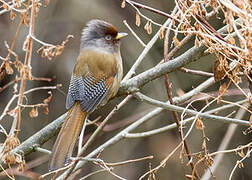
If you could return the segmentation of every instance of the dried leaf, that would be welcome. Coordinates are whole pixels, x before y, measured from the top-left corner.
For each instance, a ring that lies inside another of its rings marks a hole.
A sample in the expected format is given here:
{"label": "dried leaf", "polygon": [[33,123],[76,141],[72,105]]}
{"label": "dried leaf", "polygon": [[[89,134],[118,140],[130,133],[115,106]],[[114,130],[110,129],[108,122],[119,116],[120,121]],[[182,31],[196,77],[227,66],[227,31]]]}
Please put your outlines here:
{"label": "dried leaf", "polygon": [[211,167],[214,162],[213,158],[209,156],[208,157],[206,161],[207,167]]}
{"label": "dried leaf", "polygon": [[242,150],[236,153],[242,158],[246,155],[245,154],[243,150],[244,149],[240,149]]}
{"label": "dried leaf", "polygon": [[43,108],[44,110],[44,114],[48,115],[49,111],[49,110],[48,106],[44,106]]}
{"label": "dried leaf", "polygon": [[144,27],[145,30],[147,31],[149,25],[149,21],[148,20]]}
{"label": "dried leaf", "polygon": [[29,26],[30,20],[28,12],[22,12],[21,15],[23,19],[23,23],[27,26]]}
{"label": "dried leaf", "polygon": [[35,8],[35,15],[36,17],[40,9],[41,3],[40,3],[37,1],[36,0],[34,4]]}
{"label": "dried leaf", "polygon": [[22,6],[22,2],[19,0],[15,0],[15,7],[21,8],[20,7]]}
{"label": "dried leaf", "polygon": [[164,30],[162,26],[159,31],[159,38],[162,39],[164,38]]}
{"label": "dried leaf", "polygon": [[23,172],[26,166],[26,163],[24,159],[19,163],[18,167],[18,171],[19,171]]}
{"label": "dried leaf", "polygon": [[8,5],[4,3],[2,6],[2,7],[8,11],[9,10],[9,6]]}
{"label": "dried leaf", "polygon": [[241,161],[237,161],[238,165],[238,168],[243,168],[244,166],[244,165]]}
{"label": "dried leaf", "polygon": [[28,66],[23,66],[20,72],[21,73],[21,77],[25,79],[26,80],[33,80],[33,78],[30,67]]}
{"label": "dried leaf", "polygon": [[60,45],[57,45],[55,49],[55,53],[54,56],[58,56],[61,55],[64,49],[64,46]]}
{"label": "dried leaf", "polygon": [[202,149],[206,149],[207,145],[206,147],[206,139],[204,137],[202,145]]}
{"label": "dried leaf", "polygon": [[196,47],[200,47],[201,43],[199,39],[200,38],[196,36],[195,41],[195,43],[194,43]]}
{"label": "dried leaf", "polygon": [[49,95],[50,96],[43,100],[44,105],[45,104],[47,104],[51,101],[52,97],[52,92],[50,90],[48,93]]}
{"label": "dried leaf", "polygon": [[48,6],[50,2],[50,0],[45,0],[46,5]]}
{"label": "dried leaf", "polygon": [[175,45],[176,46],[180,46],[181,43],[180,42],[177,37],[178,36],[174,36],[173,38],[173,42]]}
{"label": "dried leaf", "polygon": [[121,7],[121,8],[125,8],[126,4],[125,0],[122,0]]}
{"label": "dried leaf", "polygon": [[233,30],[233,26],[231,24],[227,24],[227,29],[230,34]]}
{"label": "dried leaf", "polygon": [[139,27],[141,23],[141,21],[140,16],[138,12],[136,12],[136,25]]}
{"label": "dried leaf", "polygon": [[32,118],[34,118],[38,116],[38,107],[33,107],[31,111],[29,112],[29,116]]}
{"label": "dried leaf", "polygon": [[20,143],[19,139],[15,136],[11,136],[7,137],[7,138],[5,142],[4,150],[4,154],[5,153],[9,152],[13,149],[20,145]]}
{"label": "dried leaf", "polygon": [[203,130],[205,127],[202,120],[199,118],[198,118],[196,122],[196,129],[201,130]]}
{"label": "dried leaf", "polygon": [[150,34],[152,33],[152,25],[150,21],[149,24],[147,28],[147,33]]}
{"label": "dried leaf", "polygon": [[12,11],[14,10],[11,10],[10,13],[10,19],[13,20],[15,19],[17,15]]}
{"label": "dried leaf", "polygon": [[219,88],[219,92],[217,93],[219,93],[217,101],[217,104],[220,104],[222,99],[222,95],[223,96],[226,91],[227,93],[227,88],[228,88],[225,82],[221,84]]}
{"label": "dried leaf", "polygon": [[8,153],[5,159],[4,163],[7,164],[15,164],[16,162],[15,155],[13,154]]}
{"label": "dried leaf", "polygon": [[27,51],[28,50],[30,41],[28,36],[27,36],[23,44],[23,49],[22,47],[23,51]]}
{"label": "dried leaf", "polygon": [[9,62],[7,61],[6,60],[5,65],[6,73],[10,75],[11,74],[13,74],[13,70]]}
{"label": "dried leaf", "polygon": [[245,7],[245,2],[247,1],[234,1],[231,3],[235,3],[233,4],[235,5],[241,9],[244,9]]}
{"label": "dried leaf", "polygon": [[15,82],[14,80],[15,84],[13,86],[13,94],[17,94],[18,92],[18,76],[16,74],[15,78]]}
{"label": "dried leaf", "polygon": [[216,60],[213,67],[213,70],[215,82],[217,82],[222,79],[224,78],[226,73],[225,74],[225,69],[223,65],[220,65],[219,61],[217,60]]}
{"label": "dried leaf", "polygon": [[231,36],[229,36],[228,39],[229,43],[233,45],[235,45],[235,39]]}

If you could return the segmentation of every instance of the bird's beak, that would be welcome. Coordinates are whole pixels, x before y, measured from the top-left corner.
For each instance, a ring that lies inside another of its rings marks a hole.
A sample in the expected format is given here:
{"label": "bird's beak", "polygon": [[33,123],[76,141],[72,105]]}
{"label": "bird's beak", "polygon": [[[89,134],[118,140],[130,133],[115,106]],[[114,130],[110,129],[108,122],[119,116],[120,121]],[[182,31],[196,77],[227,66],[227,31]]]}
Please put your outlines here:
{"label": "bird's beak", "polygon": [[118,40],[122,38],[123,37],[127,36],[129,34],[121,32],[117,34],[116,39]]}

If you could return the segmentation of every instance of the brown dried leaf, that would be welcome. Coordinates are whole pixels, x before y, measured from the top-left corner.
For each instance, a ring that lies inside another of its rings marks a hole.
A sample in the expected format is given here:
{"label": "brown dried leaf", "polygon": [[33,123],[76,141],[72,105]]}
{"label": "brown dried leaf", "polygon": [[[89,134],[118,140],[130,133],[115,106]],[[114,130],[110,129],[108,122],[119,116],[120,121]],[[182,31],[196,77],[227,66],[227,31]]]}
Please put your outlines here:
{"label": "brown dried leaf", "polygon": [[164,29],[165,28],[161,27],[159,33],[159,38],[162,39],[164,38]]}
{"label": "brown dried leaf", "polygon": [[27,51],[29,49],[29,45],[30,41],[28,36],[27,36],[23,44],[23,48],[22,46],[23,51]]}
{"label": "brown dried leaf", "polygon": [[52,92],[50,91],[48,92],[49,96],[50,97],[48,97],[42,101],[44,102],[42,103],[49,105],[47,104],[51,101],[52,97]]}
{"label": "brown dried leaf", "polygon": [[22,2],[19,0],[15,0],[15,7],[21,8],[20,7],[22,6]]}
{"label": "brown dried leaf", "polygon": [[12,11],[14,10],[11,10],[10,13],[10,19],[13,20],[15,19],[17,15]]}
{"label": "brown dried leaf", "polygon": [[213,70],[215,82],[217,82],[225,77],[226,73],[225,74],[225,69],[223,65],[220,65],[219,61],[217,60],[216,60],[213,67]]}
{"label": "brown dried leaf", "polygon": [[9,10],[9,6],[4,3],[2,6],[2,7],[8,11]]}
{"label": "brown dried leaf", "polygon": [[238,168],[243,168],[244,166],[244,165],[241,161],[237,161],[238,165]]}
{"label": "brown dried leaf", "polygon": [[50,2],[50,0],[45,0],[46,5],[48,6]]}
{"label": "brown dried leaf", "polygon": [[18,164],[18,171],[19,171],[23,172],[26,166],[26,163],[24,159]]}
{"label": "brown dried leaf", "polygon": [[13,94],[18,94],[18,76],[16,74],[15,78],[15,81],[13,82],[15,82],[13,86]]}
{"label": "brown dried leaf", "polygon": [[202,120],[199,118],[198,118],[196,122],[196,129],[201,130],[203,130],[205,127]]}
{"label": "brown dried leaf", "polygon": [[29,26],[30,20],[28,12],[22,12],[21,15],[23,19],[23,23],[27,26]]}
{"label": "brown dried leaf", "polygon": [[214,162],[213,158],[209,156],[208,157],[206,161],[207,167],[211,167]]}
{"label": "brown dried leaf", "polygon": [[121,7],[121,8],[125,8],[126,4],[125,0],[122,0]]}
{"label": "brown dried leaf", "polygon": [[194,43],[196,47],[200,47],[201,43],[199,39],[200,38],[196,36],[195,41],[195,43]]}
{"label": "brown dried leaf", "polygon": [[219,96],[218,94],[217,104],[220,104],[221,103],[222,97],[223,96],[226,91],[227,93],[227,88],[228,88],[225,82],[221,84],[219,88],[219,93],[218,91]]}
{"label": "brown dried leaf", "polygon": [[40,3],[37,1],[36,0],[34,4],[35,8],[35,15],[36,17],[40,9],[41,3]]}
{"label": "brown dried leaf", "polygon": [[152,33],[152,25],[150,21],[149,24],[147,28],[147,33],[150,34]]}
{"label": "brown dried leaf", "polygon": [[202,145],[202,149],[206,149],[207,145],[206,147],[206,138],[204,138],[203,141]]}
{"label": "brown dried leaf", "polygon": [[173,42],[175,45],[176,46],[180,46],[181,43],[180,42],[177,37],[178,36],[174,36],[173,38]]}
{"label": "brown dried leaf", "polygon": [[33,80],[33,78],[30,67],[28,66],[23,66],[20,72],[21,74],[21,78],[24,78],[26,80]]}
{"label": "brown dried leaf", "polygon": [[55,48],[55,52],[54,56],[58,56],[61,55],[64,49],[64,46],[62,45],[57,45]]}
{"label": "brown dried leaf", "polygon": [[139,27],[141,23],[141,21],[140,16],[138,12],[136,12],[136,25]]}
{"label": "brown dried leaf", "polygon": [[144,28],[147,32],[147,29],[149,25],[149,21],[148,20],[144,27]]}
{"label": "brown dried leaf", "polygon": [[15,155],[13,154],[8,153],[5,159],[4,163],[7,164],[15,164],[16,162]]}
{"label": "brown dried leaf", "polygon": [[228,38],[228,42],[233,45],[235,45],[235,38],[234,40],[233,36],[229,36]]}
{"label": "brown dried leaf", "polygon": [[48,106],[43,106],[44,112],[44,114],[48,115],[49,111],[49,110]]}
{"label": "brown dried leaf", "polygon": [[244,149],[240,149],[242,150],[236,153],[242,158],[246,155],[245,154],[243,150]]}
{"label": "brown dried leaf", "polygon": [[33,107],[31,111],[29,112],[29,116],[32,118],[34,118],[38,116],[38,107]]}
{"label": "brown dried leaf", "polygon": [[15,136],[11,136],[7,137],[7,138],[5,142],[4,153],[10,152],[11,150],[15,148],[19,145],[20,145],[20,143],[19,139]]}
{"label": "brown dried leaf", "polygon": [[10,75],[11,74],[13,74],[13,69],[8,61],[5,62],[5,67],[6,73]]}
{"label": "brown dried leaf", "polygon": [[227,29],[230,34],[233,30],[233,26],[231,24],[227,24]]}

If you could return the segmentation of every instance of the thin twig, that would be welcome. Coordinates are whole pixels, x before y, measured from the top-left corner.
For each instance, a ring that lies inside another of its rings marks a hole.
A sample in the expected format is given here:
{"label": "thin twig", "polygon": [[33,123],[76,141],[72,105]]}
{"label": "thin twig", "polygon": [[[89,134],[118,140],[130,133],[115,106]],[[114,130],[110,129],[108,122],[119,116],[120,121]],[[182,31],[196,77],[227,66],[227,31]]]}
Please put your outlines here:
{"label": "thin twig", "polygon": [[153,12],[160,15],[164,16],[170,19],[174,19],[175,21],[180,22],[180,20],[175,18],[175,17],[162,11],[158,10],[148,6],[129,0],[126,0],[126,2],[135,6],[138,8],[142,8],[147,10],[151,12]]}
{"label": "thin twig", "polygon": [[183,72],[192,74],[206,77],[212,77],[215,75],[213,73],[205,72],[206,71],[194,70],[182,67],[179,69],[179,70]]}
{"label": "thin twig", "polygon": [[[13,84],[17,83],[16,82],[16,81],[20,81],[22,79],[20,77],[16,79],[11,81],[3,86],[4,87],[0,87],[0,93]],[[53,80],[51,78],[37,77],[33,77],[33,80],[41,81],[45,81],[50,82]]]}
{"label": "thin twig", "polygon": [[112,167],[117,166],[118,166],[126,164],[140,161],[149,159],[153,159],[153,156],[147,156],[145,157],[139,158],[130,160],[122,161],[123,162],[110,163],[106,163],[107,166],[114,166]]}
{"label": "thin twig", "polygon": [[[88,178],[93,175],[97,174],[101,172],[105,172],[109,170],[105,169],[99,169],[101,170],[94,171],[81,178],[80,179],[80,180],[84,180]],[[110,168],[110,170],[113,170],[113,168]]]}
{"label": "thin twig", "polygon": [[157,106],[157,107],[161,107],[168,110],[172,111],[183,112],[189,114],[198,116],[204,118],[209,119],[216,120],[228,123],[233,123],[246,126],[248,126],[251,124],[247,121],[233,118],[222,117],[222,116],[211,115],[204,113],[200,113],[196,111],[185,108],[178,106],[173,105],[156,100],[153,99],[144,95],[143,94],[138,92],[139,93],[135,93],[134,96],[141,100],[142,100],[150,104]]}
{"label": "thin twig", "polygon": [[[125,82],[129,79],[134,75],[135,75],[136,70],[141,63],[144,58],[147,54],[151,48],[157,40],[159,38],[160,30],[158,30],[158,31],[149,42],[146,46],[145,48],[139,56],[132,67],[131,68],[123,79],[122,82]],[[170,25],[171,21],[169,18],[163,25],[163,27],[166,27],[169,23]],[[176,8],[175,8],[173,12],[176,12]]]}
{"label": "thin twig", "polygon": [[[170,28],[172,24],[170,24],[167,31],[166,32],[164,44],[164,58],[165,62],[169,61],[168,56],[168,46],[169,40]],[[166,90],[170,104],[174,104],[172,96],[171,83],[169,83],[169,78],[168,74],[165,74],[165,82]],[[174,120],[177,125],[177,129],[181,139],[183,139],[183,131],[180,130],[181,127],[179,117],[177,112],[176,111],[172,111],[172,113]],[[194,169],[194,165],[192,161],[191,160],[190,151],[186,141],[183,141],[183,146],[181,147],[184,147],[188,158],[189,162],[190,165],[192,170]],[[196,172],[196,177],[200,177],[197,174]]]}
{"label": "thin twig", "polygon": [[[124,134],[124,137],[127,138],[142,138],[159,134],[175,128],[177,127],[177,125],[176,123],[172,123],[172,124],[156,129],[148,131],[137,133],[128,133]],[[207,111],[204,113],[210,114],[214,114],[216,113],[232,107],[236,106],[236,104],[242,104],[248,101],[246,98],[245,100],[243,100],[239,101],[234,104],[230,104],[224,105],[218,108],[212,109],[214,110]],[[180,124],[183,126],[188,123],[189,123],[195,119],[195,116],[191,117],[183,120],[184,121]]]}
{"label": "thin twig", "polygon": [[129,29],[132,34],[138,41],[143,47],[146,47],[146,45],[140,38],[133,30],[129,25],[125,19],[123,22],[128,29]]}
{"label": "thin twig", "polygon": [[[220,145],[217,152],[225,150],[232,139],[232,137],[234,134],[237,127],[237,124],[230,124],[226,132],[225,136],[224,136]],[[219,164],[220,164],[223,157],[223,154],[219,154],[214,158],[213,162],[214,162],[208,169],[202,177],[201,179],[203,180],[207,180],[211,178],[211,174],[214,173]],[[246,112],[246,110],[242,108],[240,108],[235,117],[237,119],[242,119]],[[242,106],[248,106],[249,104],[247,103]]]}

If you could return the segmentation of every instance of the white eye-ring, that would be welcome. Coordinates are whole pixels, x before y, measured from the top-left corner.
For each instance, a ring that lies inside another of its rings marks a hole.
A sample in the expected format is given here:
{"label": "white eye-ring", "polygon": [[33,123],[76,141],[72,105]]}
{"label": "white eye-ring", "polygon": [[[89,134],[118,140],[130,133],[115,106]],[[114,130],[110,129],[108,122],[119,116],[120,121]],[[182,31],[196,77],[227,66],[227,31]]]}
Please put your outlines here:
{"label": "white eye-ring", "polygon": [[105,38],[107,40],[111,40],[112,39],[111,35],[106,35]]}

